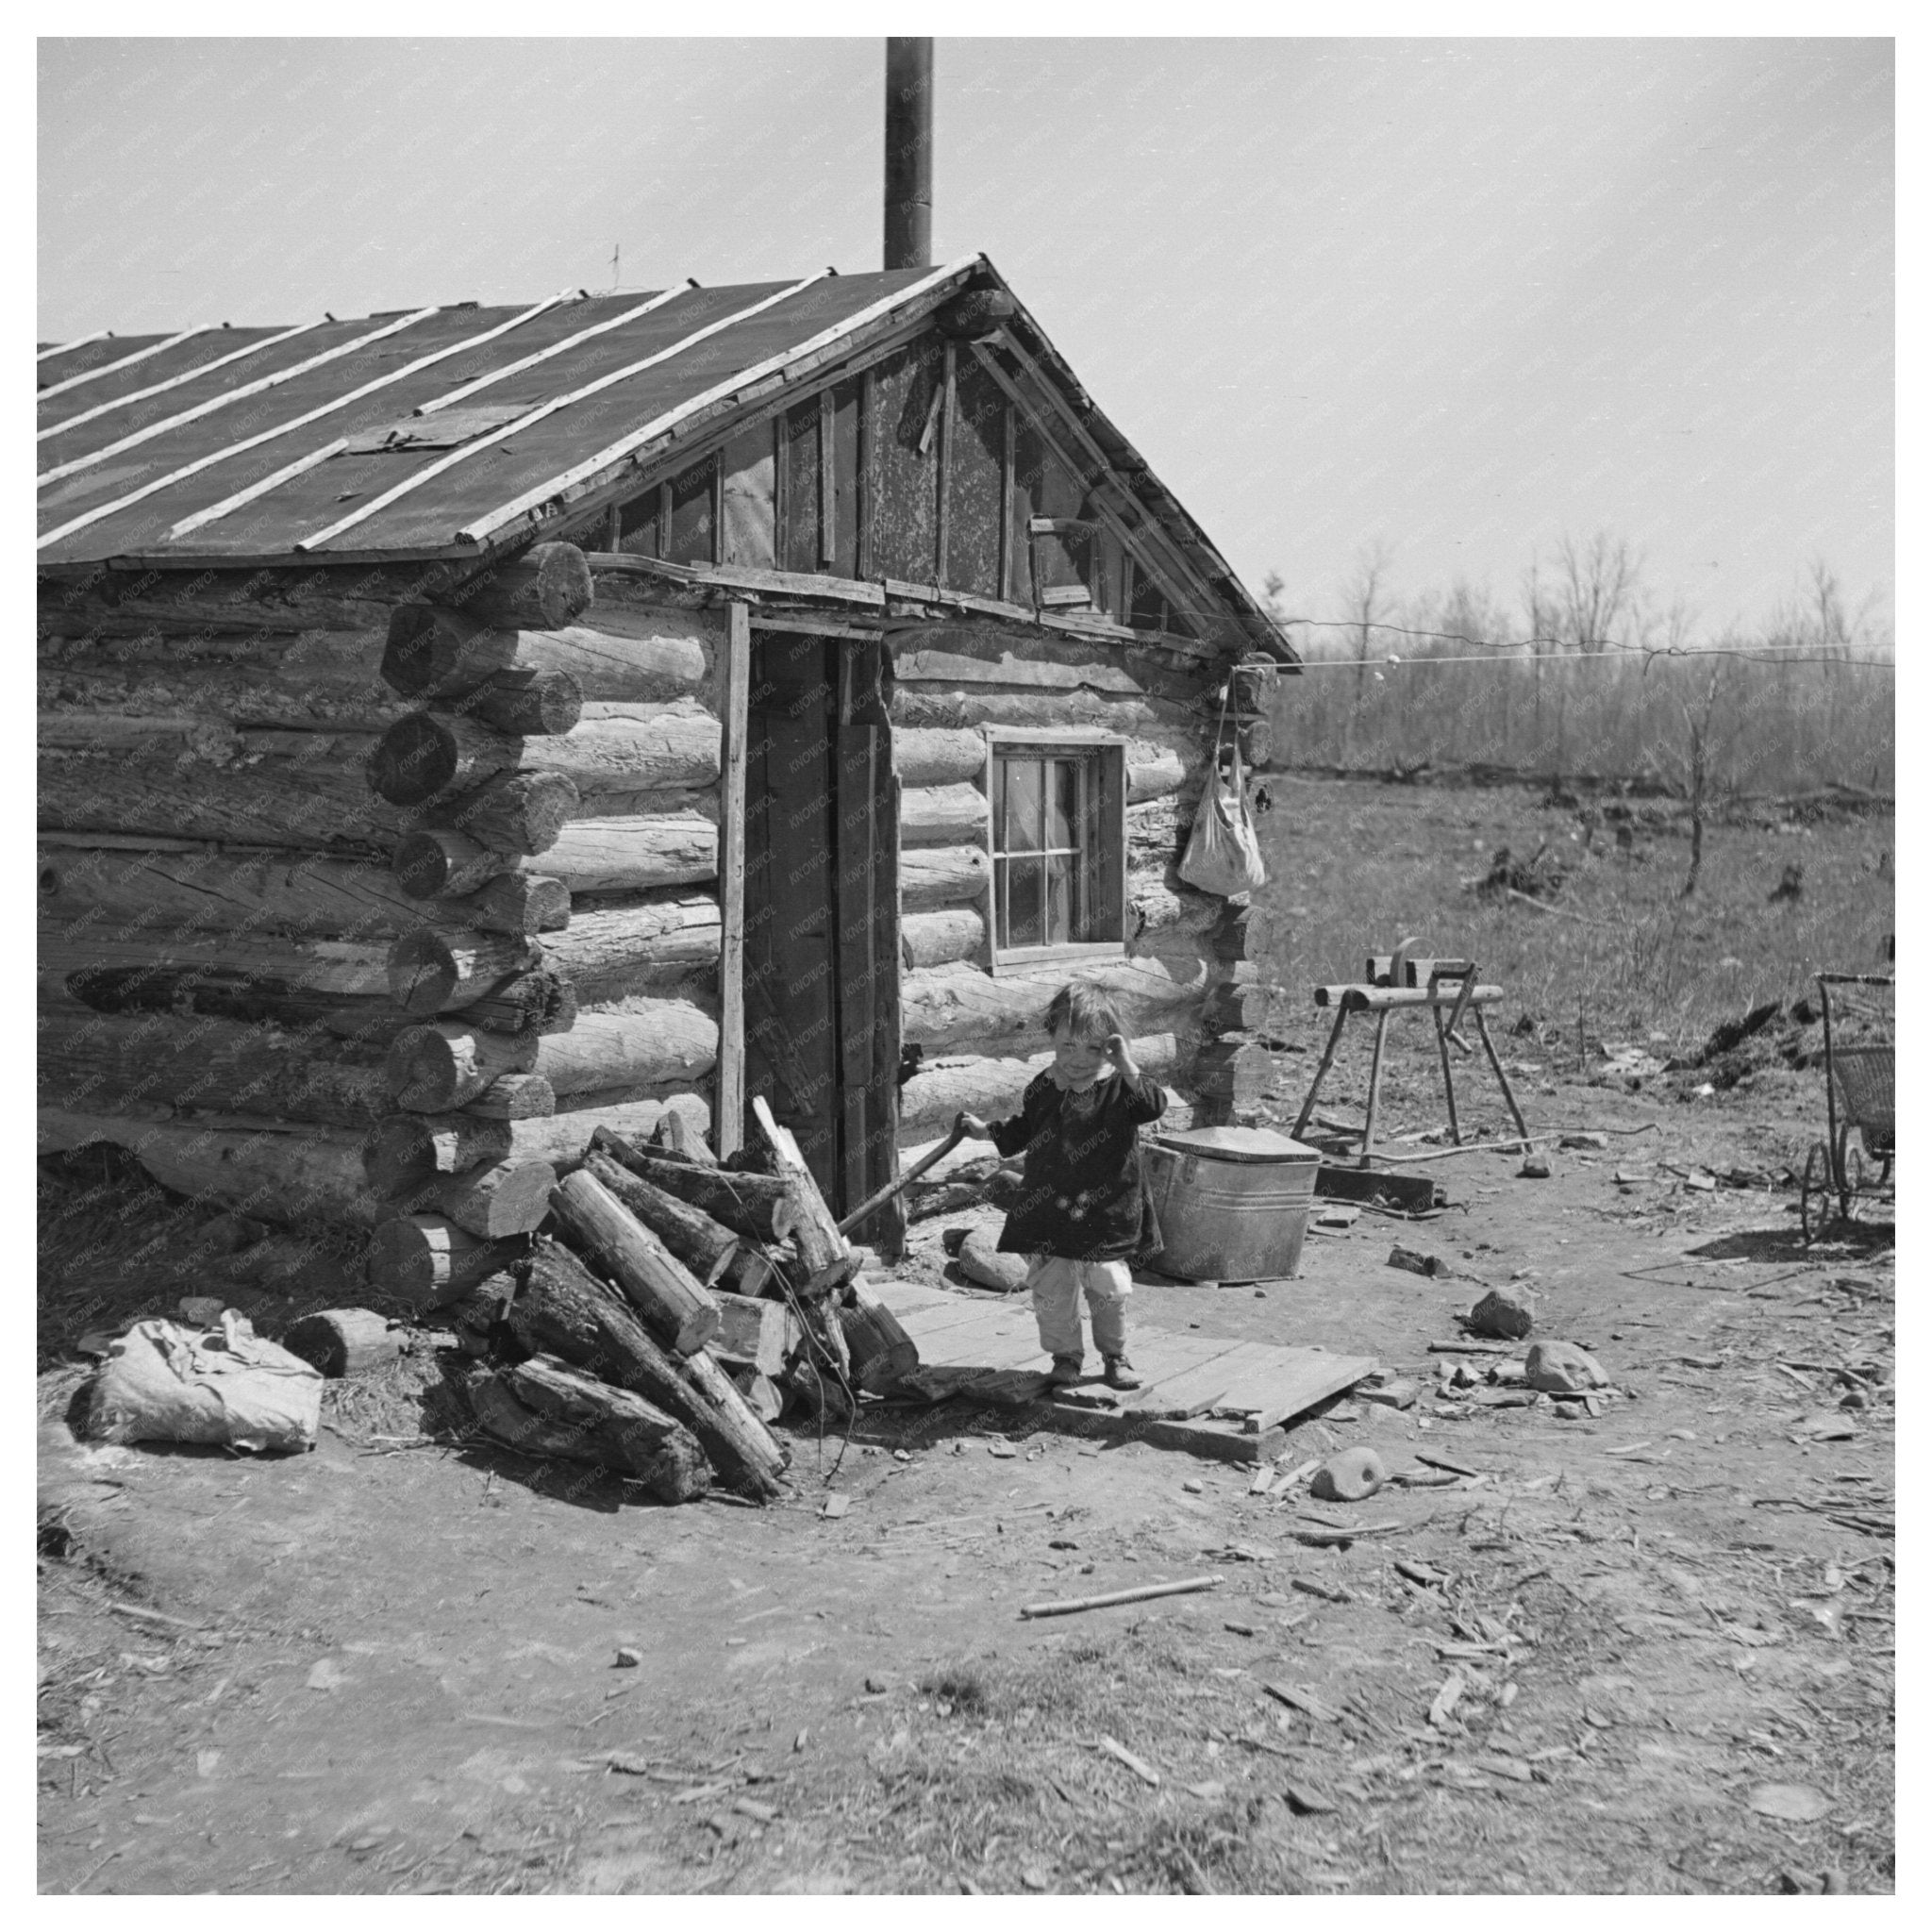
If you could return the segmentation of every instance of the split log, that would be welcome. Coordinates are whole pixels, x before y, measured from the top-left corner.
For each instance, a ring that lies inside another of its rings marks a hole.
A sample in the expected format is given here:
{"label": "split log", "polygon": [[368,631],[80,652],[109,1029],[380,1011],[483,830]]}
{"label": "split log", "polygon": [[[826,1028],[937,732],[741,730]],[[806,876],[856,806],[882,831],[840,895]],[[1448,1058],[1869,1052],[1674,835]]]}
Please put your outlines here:
{"label": "split log", "polygon": [[626,891],[709,880],[717,875],[718,825],[700,812],[680,812],[571,820],[559,826],[556,838],[538,855],[522,858],[453,832],[435,828],[418,829],[398,840],[392,864],[403,893],[421,900],[470,892],[504,874],[536,870],[559,881],[570,893]]}
{"label": "split log", "polygon": [[435,1208],[468,1233],[490,1240],[534,1232],[548,1215],[550,1196],[558,1184],[557,1169],[547,1161],[508,1161],[473,1170],[443,1180],[429,1193]]}
{"label": "split log", "polygon": [[761,1095],[753,1097],[752,1108],[778,1177],[788,1184],[787,1223],[775,1231],[790,1237],[795,1245],[805,1278],[802,1291],[806,1295],[821,1295],[845,1284],[858,1271],[858,1259],[827,1206],[791,1132],[777,1123],[766,1099]]}
{"label": "split log", "polygon": [[364,1128],[387,1111],[380,1047],[338,1039],[321,1028],[289,1030],[208,1017],[187,1018],[159,1012],[140,1017],[43,1009],[39,1018],[37,1084],[42,1100],[63,1108],[112,1112],[120,1102],[143,1101],[275,1119]]}
{"label": "split log", "polygon": [[650,895],[611,905],[574,908],[571,927],[545,940],[548,963],[571,980],[583,1006],[600,1006],[659,994],[717,968],[722,945],[722,917],[716,898],[685,893]]}
{"label": "split log", "polygon": [[706,1345],[707,1351],[731,1370],[750,1370],[774,1379],[783,1374],[791,1359],[805,1346],[798,1320],[782,1301],[712,1291],[721,1317],[720,1330]]}
{"label": "split log", "polygon": [[900,920],[901,959],[908,972],[966,960],[976,960],[986,953],[987,935],[984,918],[978,910],[968,907],[954,907],[935,911],[906,914]]}
{"label": "split log", "polygon": [[894,728],[891,737],[892,768],[908,791],[916,787],[941,786],[983,780],[987,762],[986,741],[980,731],[946,727],[941,729]]}
{"label": "split log", "polygon": [[595,1268],[608,1275],[635,1307],[648,1328],[681,1356],[691,1356],[719,1329],[718,1308],[705,1289],[651,1231],[639,1223],[594,1175],[580,1169],[558,1183],[552,1195],[552,1208],[564,1240]]}
{"label": "split log", "polygon": [[713,1168],[719,1165],[717,1158],[700,1133],[696,1131],[683,1114],[673,1111],[665,1114],[651,1136],[648,1144],[651,1151],[661,1156]]}
{"label": "split log", "polygon": [[179,749],[131,756],[126,751],[42,754],[38,775],[38,824],[45,829],[152,835],[278,848],[384,851],[404,825],[398,811],[369,793],[360,773],[375,741],[363,733],[250,730],[234,734],[219,758],[179,757]]}
{"label": "split log", "polygon": [[[567,822],[581,809],[578,787],[565,774],[555,771],[519,771],[494,776],[472,790],[439,799],[420,825],[407,829],[458,833],[489,851],[511,855],[542,854],[557,843]],[[475,877],[460,890],[473,890],[487,874]]]}
{"label": "split log", "polygon": [[881,1394],[920,1366],[920,1351],[888,1307],[860,1276],[855,1276],[848,1286],[851,1302],[836,1310],[846,1346],[855,1385],[869,1393]]}
{"label": "split log", "polygon": [[978,904],[985,900],[991,877],[991,860],[986,851],[977,847],[951,847],[910,848],[902,852],[899,860],[902,912],[919,912],[964,903]]}
{"label": "split log", "polygon": [[326,1309],[302,1318],[291,1325],[282,1338],[282,1345],[331,1379],[346,1377],[391,1362],[403,1353],[403,1331],[379,1313],[360,1308]]}
{"label": "split log", "polygon": [[989,800],[975,784],[961,783],[943,786],[904,787],[901,796],[900,831],[902,846],[916,847],[986,843],[989,821]]}
{"label": "split log", "polygon": [[416,1214],[385,1220],[374,1229],[366,1265],[371,1288],[389,1298],[419,1308],[439,1307],[458,1299],[523,1260],[530,1246],[525,1237],[486,1241],[474,1236],[439,1214]]}
{"label": "split log", "polygon": [[789,1227],[788,1208],[790,1186],[783,1177],[716,1167],[701,1167],[655,1156],[640,1144],[636,1138],[618,1129],[601,1128],[591,1137],[591,1145],[638,1178],[701,1209],[715,1222],[737,1234],[769,1245],[784,1239]]}
{"label": "split log", "polygon": [[557,1112],[557,1096],[551,1082],[539,1073],[520,1072],[502,1074],[467,1105],[466,1111],[488,1118],[507,1120],[546,1118]]}
{"label": "split log", "polygon": [[420,925],[392,942],[387,963],[391,1000],[404,1013],[424,1016],[468,1007],[505,979],[541,965],[544,951],[539,942],[522,936],[477,932],[469,928]]}
{"label": "split log", "polygon": [[768,1424],[781,1417],[785,1405],[785,1393],[776,1381],[758,1372],[740,1368],[726,1370],[728,1377],[751,1414],[762,1424]]}
{"label": "split log", "polygon": [[503,1162],[511,1156],[515,1128],[511,1122],[461,1115],[430,1115],[404,1112],[381,1120],[364,1140],[362,1157],[368,1186],[386,1201],[411,1196],[444,1177],[458,1175],[482,1165]]}
{"label": "split log", "polygon": [[751,1457],[757,1456],[773,1483],[787,1462],[786,1453],[753,1412],[726,1373],[708,1354],[701,1351],[679,1361],[677,1367],[721,1431],[744,1447],[738,1452],[740,1460],[749,1466]]}
{"label": "split log", "polygon": [[705,691],[712,657],[723,639],[723,625],[715,614],[664,610],[654,625],[645,608],[627,608],[613,621],[625,623],[626,635],[577,625],[552,630],[492,629],[461,612],[427,606],[405,605],[391,613],[380,675],[394,691],[414,698],[458,697],[505,674],[566,673],[589,700],[657,704]]}
{"label": "split log", "polygon": [[761,1500],[776,1495],[785,1453],[735,1396],[733,1406],[714,1401],[712,1388],[691,1378],[690,1361],[708,1362],[702,1355],[677,1362],[655,1342],[631,1308],[560,1242],[540,1237],[518,1292],[504,1319],[523,1347],[562,1357],[619,1388],[634,1389],[692,1430],[721,1477]]}
{"label": "split log", "polygon": [[[1051,1063],[1050,1053],[1024,1059],[991,1058],[929,1059],[901,1089],[901,1142],[940,1132],[960,1110],[998,1117],[1017,1112],[1026,1085]],[[1130,1051],[1142,1071],[1151,1077],[1164,1081],[1172,1076],[1176,1061],[1176,1042],[1172,1033],[1131,1040]]]}
{"label": "split log", "polygon": [[902,985],[902,1040],[924,1048],[927,1057],[968,1049],[1022,1056],[1045,1050],[1049,1042],[1044,1015],[1055,992],[1070,980],[1094,988],[1115,1001],[1128,1036],[1177,1029],[1199,1008],[1211,986],[1206,970],[1185,974],[1158,958],[1135,958],[1070,962],[1055,970],[996,976],[958,964],[907,973]]}
{"label": "split log", "polygon": [[569,777],[584,796],[611,791],[659,791],[715,784],[720,771],[720,726],[717,719],[636,708],[636,715],[591,717],[565,737],[510,738],[463,717],[419,711],[399,721],[385,733],[369,758],[370,782],[379,796],[395,806],[417,806],[462,791],[499,774],[550,773]]}
{"label": "split log", "polygon": [[106,1141],[126,1147],[160,1185],[193,1199],[276,1224],[316,1220],[371,1225],[382,1210],[367,1187],[360,1161],[360,1136],[316,1126],[300,1131],[245,1130],[43,1108],[38,1113],[38,1148],[42,1154]]}
{"label": "split log", "polygon": [[697,1282],[709,1289],[735,1257],[741,1239],[689,1203],[641,1179],[594,1146],[586,1152],[582,1171],[593,1177],[681,1263]]}
{"label": "split log", "polygon": [[712,1475],[696,1438],[683,1424],[633,1391],[614,1388],[540,1355],[472,1385],[468,1392],[473,1415],[488,1435],[523,1454],[586,1462],[642,1482],[660,1502],[675,1505],[708,1493]]}
{"label": "split log", "polygon": [[494,562],[441,600],[483,623],[508,628],[552,629],[574,623],[591,604],[595,591],[585,554],[574,544],[554,541],[536,544],[514,560]]}

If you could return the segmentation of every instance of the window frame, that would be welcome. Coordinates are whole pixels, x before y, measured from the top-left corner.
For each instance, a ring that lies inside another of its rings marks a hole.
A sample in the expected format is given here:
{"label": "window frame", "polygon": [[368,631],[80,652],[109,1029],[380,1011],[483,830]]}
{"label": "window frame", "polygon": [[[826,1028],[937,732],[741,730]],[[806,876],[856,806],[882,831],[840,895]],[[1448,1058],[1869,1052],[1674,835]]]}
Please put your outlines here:
{"label": "window frame", "polygon": [[[1096,728],[1066,727],[982,726],[987,750],[981,787],[986,798],[985,841],[990,871],[983,902],[990,970],[994,975],[1022,974],[1059,962],[1127,957],[1126,918],[1127,802],[1126,737]],[[1106,776],[1094,814],[1101,848],[1093,866],[1106,869],[1119,911],[1120,937],[1108,940],[1071,941],[1033,946],[1002,945],[999,937],[999,897],[1004,870],[997,841],[998,760],[1003,758],[1048,758],[1070,755],[1104,767],[1112,764],[1115,810],[1108,815]]]}

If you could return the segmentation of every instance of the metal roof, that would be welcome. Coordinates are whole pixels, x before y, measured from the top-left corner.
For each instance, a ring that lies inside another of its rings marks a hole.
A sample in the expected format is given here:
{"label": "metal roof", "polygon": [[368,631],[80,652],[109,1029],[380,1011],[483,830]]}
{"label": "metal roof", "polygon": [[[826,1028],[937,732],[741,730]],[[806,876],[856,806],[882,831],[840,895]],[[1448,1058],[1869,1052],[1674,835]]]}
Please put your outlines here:
{"label": "metal roof", "polygon": [[[941,268],[841,275],[828,270],[792,281],[591,295],[575,291],[519,308],[445,306],[279,327],[219,327],[128,337],[103,334],[38,350],[38,561],[58,571],[103,563],[211,568],[486,557],[552,530],[589,493],[669,469],[692,432],[769,406],[784,385],[907,329],[969,285],[1004,287],[983,256]],[[1191,559],[1244,631],[1274,630],[1198,528],[1092,404],[1024,309],[1042,378],[1074,406],[1090,444]]]}

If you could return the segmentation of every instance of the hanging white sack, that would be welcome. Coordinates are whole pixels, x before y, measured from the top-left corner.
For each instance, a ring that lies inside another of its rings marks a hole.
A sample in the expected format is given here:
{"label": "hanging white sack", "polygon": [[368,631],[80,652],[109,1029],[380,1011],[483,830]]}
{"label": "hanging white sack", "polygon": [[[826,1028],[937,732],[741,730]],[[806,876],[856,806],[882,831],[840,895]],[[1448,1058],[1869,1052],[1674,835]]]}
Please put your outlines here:
{"label": "hanging white sack", "polygon": [[1188,845],[1178,869],[1181,879],[1199,890],[1228,898],[1253,890],[1265,883],[1266,874],[1254,824],[1245,800],[1238,730],[1233,741],[1232,791],[1221,774],[1221,744],[1226,719],[1226,701],[1224,697],[1214,756]]}
{"label": "hanging white sack", "polygon": [[217,1444],[239,1450],[307,1450],[315,1447],[324,1378],[313,1366],[255,1333],[246,1318],[232,1309],[223,1315],[221,1326],[199,1332],[161,1319],[141,1322],[113,1342],[92,1385],[87,1407],[87,1433],[92,1440],[118,1442],[158,1441]]}

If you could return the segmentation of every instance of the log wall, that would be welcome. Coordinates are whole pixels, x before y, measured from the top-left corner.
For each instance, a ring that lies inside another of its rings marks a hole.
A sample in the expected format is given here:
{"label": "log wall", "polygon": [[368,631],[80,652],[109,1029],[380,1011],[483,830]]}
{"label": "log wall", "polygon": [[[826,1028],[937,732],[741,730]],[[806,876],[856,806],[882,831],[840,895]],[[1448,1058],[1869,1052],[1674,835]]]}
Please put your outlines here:
{"label": "log wall", "polygon": [[[726,625],[724,608],[649,604],[628,580],[605,607],[569,562],[542,565],[543,596],[441,606],[371,573],[366,591],[311,586],[251,623],[227,622],[186,593],[150,605],[123,591],[97,624],[69,598],[41,637],[40,986],[42,1149],[117,1140],[167,1185],[267,1221],[345,1221],[406,1243],[433,1224],[475,1243],[526,1232],[545,1211],[547,1171],[572,1166],[599,1124],[647,1134],[669,1107],[707,1127],[721,1059],[721,779]],[[901,635],[890,708],[900,799],[903,1039],[922,1058],[902,1091],[902,1141],[931,1138],[960,1109],[1007,1110],[1042,1061],[1046,1001],[1066,978],[1088,978],[1114,995],[1144,1065],[1186,1092],[1197,1069],[1209,1119],[1252,1106],[1250,917],[1181,883],[1176,871],[1211,754],[1218,667],[1057,632],[1017,638],[962,625]],[[1101,727],[1126,739],[1126,954],[1020,974],[991,972],[985,724]]]}
{"label": "log wall", "polygon": [[[588,572],[565,559],[565,594],[463,608],[308,591],[313,624],[219,625],[190,600],[177,620],[82,622],[68,599],[42,624],[39,669],[42,1149],[108,1139],[129,1147],[165,1185],[270,1222],[317,1220],[412,1232],[425,1214],[491,1241],[535,1227],[556,1169],[573,1165],[599,1124],[647,1135],[670,1106],[705,1129],[718,1054],[720,737],[724,617],[699,609],[591,608]],[[942,772],[958,760],[941,735],[930,753]]]}

